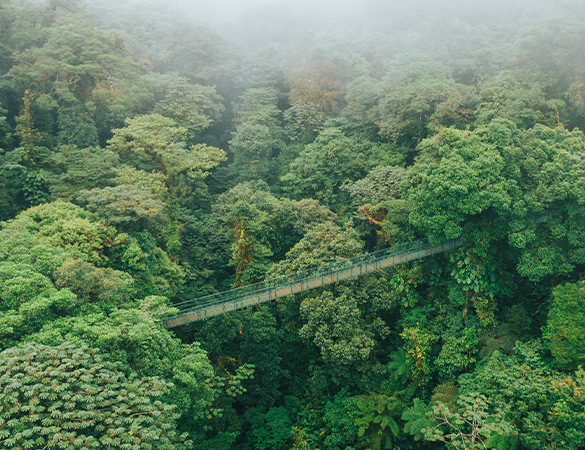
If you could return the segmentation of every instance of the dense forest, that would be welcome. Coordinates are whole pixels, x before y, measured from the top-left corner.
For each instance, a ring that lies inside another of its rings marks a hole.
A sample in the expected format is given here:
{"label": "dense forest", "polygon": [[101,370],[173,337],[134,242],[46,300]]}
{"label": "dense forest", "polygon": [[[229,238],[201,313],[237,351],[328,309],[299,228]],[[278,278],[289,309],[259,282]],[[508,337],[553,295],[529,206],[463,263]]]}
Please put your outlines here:
{"label": "dense forest", "polygon": [[[585,450],[585,0],[419,0],[408,2],[375,0],[312,6],[261,5],[216,26],[197,21],[197,8],[187,2],[107,0],[0,1],[0,449],[314,450],[403,449]],[[162,326],[177,303],[423,238],[434,244],[459,237],[463,244],[455,250],[173,329]]]}

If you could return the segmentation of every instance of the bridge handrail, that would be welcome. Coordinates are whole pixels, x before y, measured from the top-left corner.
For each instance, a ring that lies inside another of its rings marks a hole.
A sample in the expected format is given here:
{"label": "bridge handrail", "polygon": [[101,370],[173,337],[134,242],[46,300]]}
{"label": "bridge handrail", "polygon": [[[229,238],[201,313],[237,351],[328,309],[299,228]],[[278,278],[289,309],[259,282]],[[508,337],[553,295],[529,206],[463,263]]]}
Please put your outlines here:
{"label": "bridge handrail", "polygon": [[421,239],[374,252],[360,255],[340,261],[336,261],[320,266],[273,278],[257,283],[201,297],[172,305],[180,310],[169,319],[180,316],[194,310],[202,310],[232,301],[242,300],[247,298],[256,296],[279,289],[285,288],[320,277],[324,277],[339,272],[353,269],[368,264],[394,257],[439,246],[444,250],[458,246],[454,243],[461,239],[453,239],[437,244],[430,244],[427,239]]}

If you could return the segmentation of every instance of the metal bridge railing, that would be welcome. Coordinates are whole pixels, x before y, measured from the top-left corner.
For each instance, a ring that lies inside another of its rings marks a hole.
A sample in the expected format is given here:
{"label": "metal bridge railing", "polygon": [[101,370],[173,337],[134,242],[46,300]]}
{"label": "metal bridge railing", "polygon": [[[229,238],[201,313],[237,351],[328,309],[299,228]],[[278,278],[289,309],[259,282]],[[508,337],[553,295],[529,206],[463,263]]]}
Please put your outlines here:
{"label": "metal bridge railing", "polygon": [[[209,310],[216,310],[218,306],[223,306],[222,311],[226,312],[244,308],[253,304],[300,292],[327,284],[337,280],[349,278],[397,264],[453,249],[461,245],[461,239],[453,239],[437,244],[430,244],[427,239],[423,239],[395,246],[390,248],[344,260],[330,263],[325,265],[270,279],[257,283],[171,305],[179,310],[175,315],[168,317],[167,321],[195,312]],[[321,279],[321,283],[315,283],[311,287],[311,281]],[[385,265],[380,263],[391,260],[393,261]],[[291,292],[285,292],[289,287]]]}

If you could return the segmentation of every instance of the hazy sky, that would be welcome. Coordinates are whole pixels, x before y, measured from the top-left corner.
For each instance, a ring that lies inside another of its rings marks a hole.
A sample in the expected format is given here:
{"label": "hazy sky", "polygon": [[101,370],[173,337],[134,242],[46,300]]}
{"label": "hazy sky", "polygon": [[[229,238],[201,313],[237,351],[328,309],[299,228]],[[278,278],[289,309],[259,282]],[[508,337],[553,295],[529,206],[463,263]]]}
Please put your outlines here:
{"label": "hazy sky", "polygon": [[522,26],[535,19],[562,10],[571,10],[574,1],[582,4],[585,0],[103,0],[111,5],[114,10],[120,3],[133,2],[139,10],[142,4],[171,13],[175,17],[181,17],[196,25],[204,25],[230,41],[250,48],[268,43],[288,42],[306,33],[323,32],[355,38],[379,32],[401,38],[410,39],[405,33],[412,31],[423,34],[432,29],[441,27],[447,30],[450,23],[466,23],[474,27],[482,22],[499,26]]}
{"label": "hazy sky", "polygon": [[368,3],[366,1],[352,0],[339,0],[335,1],[327,0],[211,0],[176,0],[175,3],[179,4],[192,14],[194,20],[203,22],[222,23],[237,21],[243,17],[247,12],[265,6],[271,7],[275,6],[287,8],[290,13],[294,15],[301,13],[309,15],[317,14],[321,15],[326,12],[334,14],[343,11],[349,14],[351,11],[360,10],[360,4]]}
{"label": "hazy sky", "polygon": [[[176,5],[188,12],[192,21],[200,24],[220,26],[239,21],[252,11],[267,9],[275,10],[275,6],[284,11],[291,20],[299,19],[304,22],[326,23],[368,20],[379,23],[389,16],[396,18],[405,12],[418,15],[422,18],[437,11],[450,10],[454,15],[472,17],[476,20],[481,20],[485,13],[490,16],[497,15],[501,21],[512,20],[520,15],[540,14],[539,8],[554,9],[573,0],[374,0],[149,0],[154,3]],[[134,2],[140,2],[145,0],[130,0]]]}

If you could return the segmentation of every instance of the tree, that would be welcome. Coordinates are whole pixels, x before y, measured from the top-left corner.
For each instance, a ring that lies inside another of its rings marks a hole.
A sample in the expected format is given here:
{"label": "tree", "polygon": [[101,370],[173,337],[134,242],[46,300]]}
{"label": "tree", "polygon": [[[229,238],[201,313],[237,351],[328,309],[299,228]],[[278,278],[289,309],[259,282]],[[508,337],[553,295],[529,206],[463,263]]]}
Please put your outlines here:
{"label": "tree", "polygon": [[479,100],[477,96],[475,87],[457,84],[453,79],[448,76],[446,68],[440,64],[428,61],[404,62],[399,61],[393,65],[384,78],[384,95],[379,102],[379,113],[372,117],[379,116],[378,123],[382,134],[389,137],[394,141],[413,147],[426,138],[440,125],[448,126],[455,125],[460,129],[473,122],[475,106]]}
{"label": "tree", "polygon": [[103,188],[114,183],[114,179],[117,175],[115,169],[119,164],[119,155],[111,151],[99,147],[81,148],[70,145],[60,146],[51,156],[51,160],[57,167],[47,174],[47,179],[51,193],[63,200],[71,201],[75,199],[81,190]]}
{"label": "tree", "polygon": [[317,109],[321,111],[334,111],[339,108],[344,92],[344,84],[343,75],[338,68],[330,61],[320,59],[312,55],[293,76],[290,98],[293,103],[300,101],[312,104]]}
{"label": "tree", "polygon": [[523,70],[504,70],[486,84],[480,92],[482,100],[476,111],[479,124],[487,124],[496,118],[501,118],[513,121],[518,128],[529,129],[537,123],[545,123],[553,127],[559,121],[554,119],[555,110],[558,115],[558,109],[564,108],[564,101],[555,99],[547,100],[545,83]]}
{"label": "tree", "polygon": [[552,306],[549,312],[546,326],[543,335],[549,342],[551,351],[559,367],[566,369],[574,369],[585,362],[585,285],[581,284],[568,284],[555,287],[552,294]]}
{"label": "tree", "polygon": [[356,406],[356,397],[348,397],[347,391],[343,390],[338,394],[325,404],[323,419],[326,428],[324,445],[326,449],[347,448],[354,448],[358,441],[358,437],[359,427],[357,422],[360,417],[360,412]]}
{"label": "tree", "polygon": [[[135,373],[140,377],[156,377],[175,384],[170,386],[164,398],[176,406],[175,412],[180,415],[181,428],[185,430],[199,428],[212,408],[212,402],[223,395],[221,386],[212,386],[213,371],[206,352],[202,350],[198,344],[184,345],[167,330],[162,327],[162,323],[166,316],[176,310],[169,306],[169,300],[163,297],[151,296],[139,301],[129,301],[112,305],[102,304],[101,308],[83,308],[81,311],[45,324],[40,331],[25,341],[54,346],[63,345],[68,342],[75,342],[78,346],[93,345],[103,351],[105,360],[117,362],[118,369],[128,375]],[[77,285],[71,286],[84,298],[95,296],[96,292]],[[100,293],[102,303],[106,300],[109,293],[112,301],[112,294],[121,294],[113,291],[111,272],[108,280],[110,289]],[[61,276],[57,283],[67,282]],[[70,268],[62,272],[70,272]]]}
{"label": "tree", "polygon": [[344,365],[354,365],[369,358],[376,343],[374,333],[362,325],[362,314],[360,310],[358,301],[353,297],[347,294],[335,296],[330,292],[325,292],[320,295],[303,301],[300,309],[301,315],[307,322],[299,332],[301,337],[312,340],[320,349],[324,360],[333,364]]}
{"label": "tree", "polygon": [[221,97],[212,86],[205,86],[189,83],[187,79],[172,73],[161,75],[153,73],[147,76],[145,80],[146,87],[153,91],[155,104],[153,112],[172,119],[176,121],[179,127],[186,127],[188,139],[192,142],[205,130],[220,120],[224,109]]}
{"label": "tree", "polygon": [[477,327],[470,319],[465,324],[460,314],[455,313],[448,316],[446,323],[448,327],[441,335],[443,343],[441,351],[435,360],[435,365],[441,377],[447,380],[453,380],[461,373],[470,371],[471,367],[477,362],[476,356],[479,339],[477,335]]}
{"label": "tree", "polygon": [[40,135],[33,122],[31,111],[32,96],[31,91],[27,89],[24,96],[24,107],[20,116],[16,117],[17,126],[16,128],[17,134],[20,139],[20,146],[5,154],[0,169],[3,174],[3,180],[4,189],[12,194],[10,199],[6,199],[5,208],[9,210],[22,210],[29,206],[36,205],[47,201],[49,197],[46,184],[46,175],[43,169],[48,155],[48,149],[41,145]]}
{"label": "tree", "polygon": [[167,253],[157,246],[151,234],[137,233],[134,237],[124,233],[118,233],[115,227],[103,225],[94,215],[79,207],[67,202],[58,201],[32,208],[22,213],[5,227],[12,233],[29,233],[35,236],[38,243],[47,244],[67,250],[77,258],[83,259],[99,267],[106,267],[127,272],[136,277],[135,289],[142,295],[164,295],[171,297],[176,293],[183,280],[183,273],[177,264],[171,261]]}
{"label": "tree", "polygon": [[380,165],[371,170],[366,177],[353,183],[348,183],[343,186],[351,195],[355,206],[359,207],[359,211],[368,222],[384,242],[392,244],[398,241],[413,239],[412,233],[408,233],[408,221],[409,203],[402,198],[401,185],[406,178],[407,172],[404,168],[395,166],[384,166]]}
{"label": "tree", "polygon": [[280,111],[277,106],[278,98],[276,92],[270,88],[253,88],[244,93],[236,110],[236,116],[234,120],[236,130],[233,134],[233,138],[229,141],[230,149],[234,155],[234,161],[231,167],[238,176],[237,180],[264,179],[269,178],[273,168],[272,164],[273,160],[284,145],[284,134],[280,122]]}
{"label": "tree", "polygon": [[157,180],[157,174],[161,174],[167,188],[172,198],[177,199],[184,188],[181,185],[181,179],[186,178],[192,180],[202,180],[209,174],[209,170],[217,166],[221,161],[225,160],[225,154],[222,150],[202,144],[195,145],[187,149],[180,140],[186,129],[178,126],[174,120],[157,114],[153,114],[126,120],[126,127],[113,130],[113,137],[108,141],[110,149],[116,152],[134,152],[149,159],[153,166],[151,171],[137,169],[141,176],[148,180]]}
{"label": "tree", "polygon": [[153,192],[148,189],[141,189],[132,185],[118,185],[120,186],[81,191],[78,198],[87,203],[87,209],[96,213],[105,218],[108,225],[132,227],[133,224],[138,229],[154,229],[155,232],[167,219],[166,214],[167,204],[155,198]]}
{"label": "tree", "polygon": [[284,112],[285,131],[289,139],[294,142],[308,142],[312,141],[322,128],[323,124],[325,120],[325,116],[310,103],[299,100],[291,105],[291,107]]}
{"label": "tree", "polygon": [[467,395],[461,395],[457,401],[459,411],[452,413],[447,406],[440,402],[433,406],[427,416],[435,420],[437,424],[424,429],[423,434],[426,441],[440,441],[456,449],[468,450],[481,450],[494,447],[494,443],[504,443],[504,448],[514,448],[514,439],[504,440],[515,434],[513,428],[505,419],[505,410],[496,407],[496,413],[491,413],[486,397],[477,393],[471,393]]}
{"label": "tree", "polygon": [[345,187],[350,193],[356,205],[362,205],[369,204],[376,205],[390,199],[396,199],[401,197],[401,183],[405,180],[407,172],[405,168],[394,166],[384,166],[380,165],[372,169],[365,178],[348,185]]}
{"label": "tree", "polygon": [[290,449],[290,444],[292,436],[292,423],[285,407],[273,407],[264,415],[260,421],[256,420],[253,428],[250,433],[253,437],[254,450],[286,450]]}
{"label": "tree", "polygon": [[355,406],[358,411],[358,416],[354,423],[358,426],[358,436],[361,440],[359,447],[375,450],[387,449],[391,448],[400,431],[396,421],[403,406],[401,402],[396,396],[378,395],[372,394],[359,396],[355,397]]}
{"label": "tree", "polygon": [[220,196],[214,208],[215,213],[231,235],[232,264],[236,271],[236,287],[263,279],[273,254],[269,240],[270,228],[269,224],[270,216],[279,201],[268,192],[266,183],[258,181],[240,184]]}
{"label": "tree", "polygon": [[[127,273],[107,268],[97,268],[88,262],[78,259],[66,261],[54,274],[56,287],[69,289],[77,296],[79,304],[88,303],[97,304],[96,311],[107,311],[130,302],[131,297],[135,295],[135,290],[133,289],[134,279]],[[83,309],[89,312],[89,307]]]}
{"label": "tree", "polygon": [[348,193],[341,188],[347,181],[356,181],[364,177],[370,169],[382,162],[383,156],[381,148],[377,145],[363,140],[358,137],[347,137],[340,128],[330,126],[324,128],[319,134],[315,141],[307,145],[300,155],[290,166],[289,172],[281,178],[284,185],[284,190],[297,198],[314,198],[335,211],[342,209],[351,203]]}
{"label": "tree", "polygon": [[14,221],[9,225],[0,230],[0,261],[4,261],[22,264],[27,264],[33,267],[35,271],[43,275],[52,279],[54,278],[54,272],[68,260],[74,259],[80,255],[72,249],[66,249],[55,246],[43,241],[37,234],[26,229],[26,221]]}
{"label": "tree", "polygon": [[38,332],[44,324],[48,323],[70,310],[78,309],[79,304],[76,296],[67,289],[57,290],[49,278],[37,272],[32,265],[7,262],[1,262],[0,267],[0,285],[2,292],[0,296],[0,347],[6,348],[16,344],[24,336]]}
{"label": "tree", "polygon": [[577,237],[583,234],[581,217],[585,212],[581,206],[584,191],[579,180],[585,168],[579,155],[585,148],[585,139],[580,131],[569,132],[561,128],[551,129],[537,124],[533,129],[521,132],[509,121],[496,119],[487,126],[469,133],[445,128],[435,136],[421,144],[421,153],[409,176],[408,198],[413,203],[409,221],[418,228],[426,231],[433,242],[461,236],[465,228],[470,236],[479,257],[484,258],[490,244],[507,236],[510,245],[520,250],[521,254],[516,263],[518,272],[534,281],[553,275],[566,275],[583,260],[582,243]]}
{"label": "tree", "polygon": [[[472,373],[464,374],[459,377],[459,393],[466,396],[476,393],[492,407],[484,409],[489,414],[498,413],[499,408],[505,415],[505,421],[513,425],[517,432],[519,443],[525,448],[541,448],[545,450],[564,449],[579,450],[585,438],[585,410],[583,404],[581,391],[585,385],[585,374],[582,369],[572,373],[553,372],[543,358],[543,347],[538,341],[531,341],[524,343],[517,341],[513,355],[506,355],[496,352],[480,367]],[[514,440],[507,443],[503,442],[501,448],[513,448]],[[498,439],[495,435],[492,440]]]}
{"label": "tree", "polygon": [[384,94],[383,87],[383,83],[377,79],[366,76],[361,76],[352,81],[347,87],[347,92],[344,98],[348,104],[347,110],[351,111],[362,129],[372,129],[376,135],[380,131],[378,125],[380,118],[380,112],[379,103]]}
{"label": "tree", "polygon": [[173,386],[156,378],[139,379],[134,375],[127,376],[120,372],[116,364],[104,361],[98,351],[84,346],[78,347],[68,342],[56,347],[34,344],[6,350],[0,356],[0,403],[2,407],[0,438],[5,447],[11,449],[34,447],[41,448],[84,448],[88,446],[106,446],[111,448],[146,449],[175,449],[186,448],[190,443],[176,432],[176,415],[174,406],[163,402],[160,398]]}
{"label": "tree", "polygon": [[412,224],[428,233],[431,240],[435,242],[461,236],[464,221],[467,217],[479,214],[487,210],[493,210],[497,213],[504,214],[509,210],[512,199],[510,194],[511,182],[506,179],[504,173],[505,161],[499,151],[468,132],[463,132],[452,129],[444,129],[434,137],[421,144],[421,154],[410,174],[408,182],[411,187],[408,191],[408,197],[412,204],[410,219]]}
{"label": "tree", "polygon": [[274,277],[309,269],[321,265],[350,258],[363,252],[363,246],[353,228],[342,229],[329,220],[322,223],[316,223],[308,228],[304,236],[292,247],[283,260],[275,264],[270,270],[268,277]]}
{"label": "tree", "polygon": [[6,120],[6,116],[7,111],[0,107],[0,148],[4,151],[9,151],[12,147],[12,142],[11,129],[9,125]]}
{"label": "tree", "polygon": [[[114,32],[99,31],[86,15],[73,14],[59,18],[49,27],[45,29],[48,35],[47,40],[42,46],[29,48],[14,55],[15,63],[11,69],[9,75],[15,88],[22,92],[26,89],[31,88],[37,108],[48,116],[57,111],[58,138],[59,144],[76,145],[83,148],[98,144],[98,134],[101,124],[96,124],[93,114],[98,103],[104,101],[108,104],[120,88],[121,80],[137,78],[137,67],[131,59],[124,56],[124,42],[120,35]],[[48,121],[40,130],[48,131],[51,125]]]}

